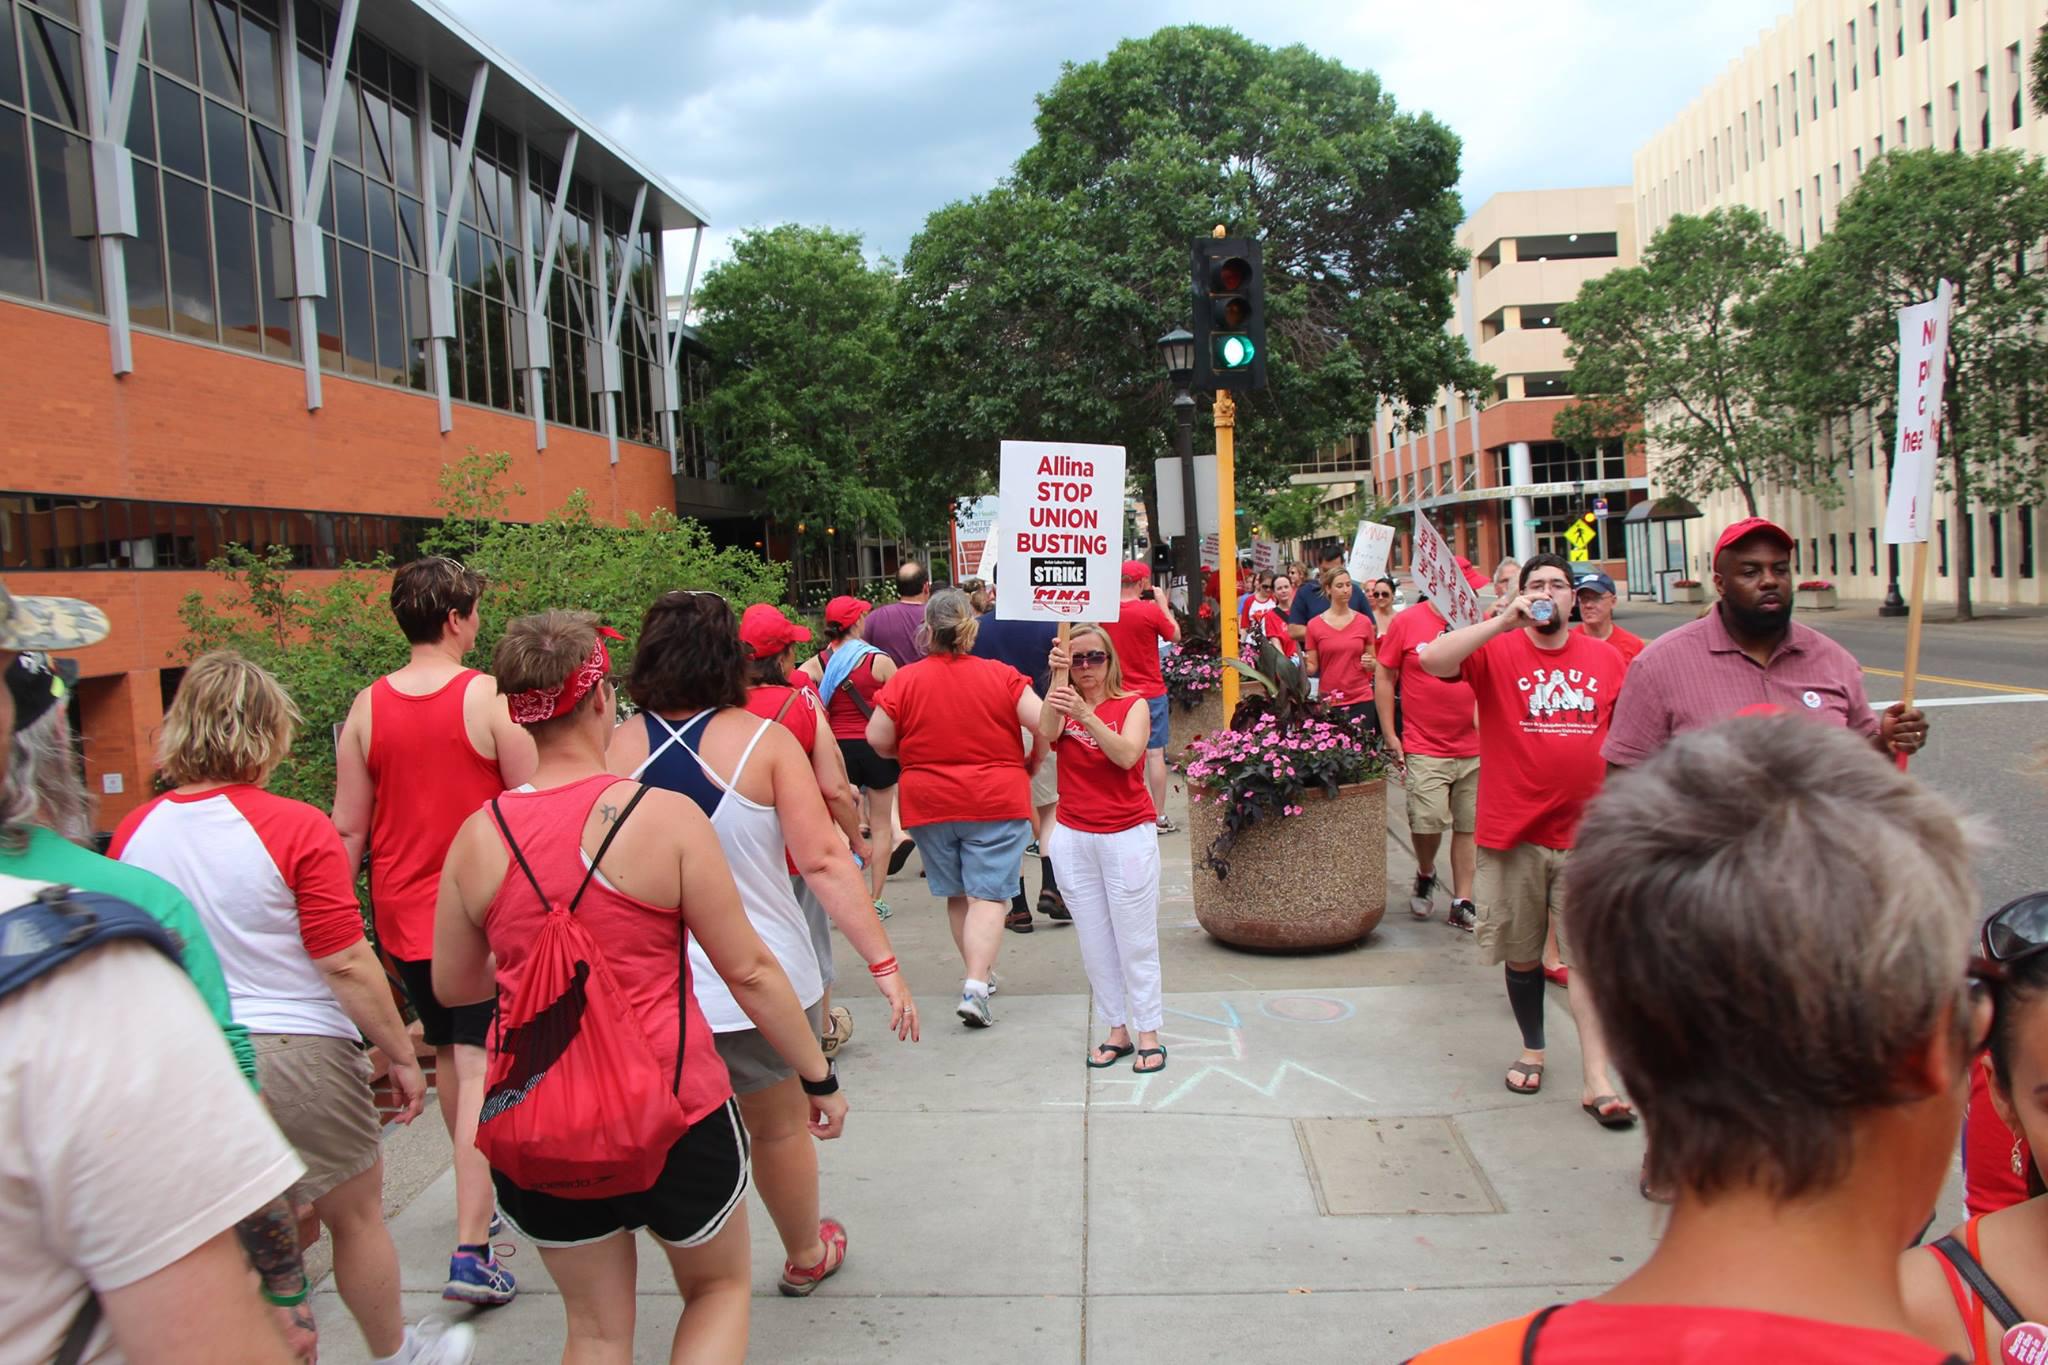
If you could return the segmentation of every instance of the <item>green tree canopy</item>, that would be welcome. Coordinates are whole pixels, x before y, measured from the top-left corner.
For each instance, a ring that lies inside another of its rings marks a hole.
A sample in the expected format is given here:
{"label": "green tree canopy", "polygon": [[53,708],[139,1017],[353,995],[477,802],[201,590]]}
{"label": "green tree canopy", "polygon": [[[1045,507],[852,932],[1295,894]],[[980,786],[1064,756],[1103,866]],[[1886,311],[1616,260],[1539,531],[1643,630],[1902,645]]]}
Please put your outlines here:
{"label": "green tree canopy", "polygon": [[901,489],[911,476],[898,439],[900,428],[886,397],[901,360],[893,307],[897,281],[887,265],[872,268],[864,258],[860,236],[820,227],[786,225],[741,233],[730,257],[708,273],[697,291],[701,338],[710,353],[718,379],[701,408],[725,477],[757,494],[762,510],[779,521],[896,531],[902,528]]}
{"label": "green tree canopy", "polygon": [[[2013,152],[1896,151],[1873,163],[1841,206],[1833,229],[1779,285],[1766,304],[1789,328],[1778,362],[1784,382],[1795,387],[1802,405],[1825,419],[1863,411],[1875,416],[1890,450],[1898,367],[1897,309],[1932,299],[1944,278],[1953,286],[1953,314],[1948,340],[1945,414],[1937,477],[1963,509],[2038,504],[2048,483],[2048,443],[2037,436],[2048,388],[2048,275],[2038,256],[2048,236],[2048,166]],[[1974,569],[1973,515],[1957,517],[1960,551],[1956,585],[1958,616],[1971,615],[1969,578]]]}
{"label": "green tree canopy", "polygon": [[1640,265],[1588,280],[1559,316],[1568,336],[1575,400],[1554,422],[1557,436],[1585,449],[1618,437],[1653,446],[1659,479],[1680,494],[1694,498],[1732,487],[1754,515],[1758,487],[1775,482],[1809,484],[1813,449],[1812,423],[1791,405],[1774,375],[1774,318],[1758,303],[1789,262],[1788,244],[1753,209],[1736,207],[1674,217],[1649,241]]}
{"label": "green tree canopy", "polygon": [[1170,449],[1169,394],[1155,338],[1189,319],[1189,241],[1219,224],[1264,241],[1270,389],[1242,397],[1238,407],[1238,486],[1270,489],[1317,447],[1369,424],[1377,398],[1420,412],[1443,384],[1478,392],[1487,376],[1445,326],[1452,313],[1453,275],[1466,261],[1455,240],[1459,140],[1430,116],[1399,112],[1376,78],[1297,46],[1273,50],[1221,28],[1186,26],[1123,42],[1102,60],[1067,68],[1039,102],[1038,141],[992,191],[936,210],[906,253],[901,404],[937,500],[987,485],[1001,438],[1073,439],[1124,445],[1150,501],[1150,461]]}

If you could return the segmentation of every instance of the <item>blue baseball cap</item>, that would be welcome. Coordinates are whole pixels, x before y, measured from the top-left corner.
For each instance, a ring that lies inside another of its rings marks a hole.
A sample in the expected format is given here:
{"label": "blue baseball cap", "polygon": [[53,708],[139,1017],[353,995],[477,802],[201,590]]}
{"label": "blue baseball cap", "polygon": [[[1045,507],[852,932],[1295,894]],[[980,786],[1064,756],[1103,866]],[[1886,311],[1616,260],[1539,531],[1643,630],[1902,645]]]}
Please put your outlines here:
{"label": "blue baseball cap", "polygon": [[1595,571],[1578,577],[1574,589],[1579,592],[1594,591],[1608,595],[1615,595],[1617,591],[1614,581],[1607,573]]}

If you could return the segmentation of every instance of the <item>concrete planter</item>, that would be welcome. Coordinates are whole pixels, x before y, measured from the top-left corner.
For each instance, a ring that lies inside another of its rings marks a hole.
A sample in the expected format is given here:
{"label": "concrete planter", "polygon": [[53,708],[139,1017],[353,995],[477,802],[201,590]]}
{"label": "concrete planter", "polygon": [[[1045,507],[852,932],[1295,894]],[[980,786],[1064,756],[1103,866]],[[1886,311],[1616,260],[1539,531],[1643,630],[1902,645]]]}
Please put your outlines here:
{"label": "concrete planter", "polygon": [[1708,600],[1705,587],[1699,583],[1690,585],[1674,585],[1671,589],[1672,601],[1682,603],[1703,604]]}
{"label": "concrete planter", "polygon": [[1834,588],[1818,590],[1795,589],[1795,608],[1801,610],[1830,610],[1838,608],[1838,590]]}
{"label": "concrete planter", "polygon": [[[1378,926],[1386,911],[1385,782],[1376,781],[1344,787],[1334,799],[1312,791],[1304,800],[1304,813],[1290,818],[1261,820],[1240,835],[1230,855],[1230,876],[1223,880],[1198,865],[1192,878],[1196,916],[1203,929],[1220,940],[1240,947],[1286,951],[1338,947],[1362,940]],[[1222,812],[1211,800],[1189,805],[1189,834],[1194,857],[1199,860],[1221,831]]]}
{"label": "concrete planter", "polygon": [[1177,701],[1169,699],[1169,739],[1166,752],[1169,764],[1178,769],[1183,763],[1186,747],[1196,737],[1225,728],[1221,687],[1208,691],[1194,708],[1185,708]]}

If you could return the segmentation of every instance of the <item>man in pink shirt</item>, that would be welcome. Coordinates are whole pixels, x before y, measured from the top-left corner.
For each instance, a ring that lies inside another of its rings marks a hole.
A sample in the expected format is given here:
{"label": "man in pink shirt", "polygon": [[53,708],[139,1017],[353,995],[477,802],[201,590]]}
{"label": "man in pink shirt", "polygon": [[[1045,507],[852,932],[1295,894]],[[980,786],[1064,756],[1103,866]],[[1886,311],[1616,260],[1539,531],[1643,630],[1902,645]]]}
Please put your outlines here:
{"label": "man in pink shirt", "polygon": [[1719,536],[1711,563],[1719,603],[1705,615],[1651,641],[1633,663],[1602,752],[1610,767],[1634,767],[1678,733],[1704,727],[1749,707],[1766,704],[1850,728],[1888,755],[1916,753],[1926,741],[1927,721],[1919,710],[1895,702],[1879,716],[1868,704],[1859,663],[1843,646],[1792,618],[1791,536],[1767,519],[1751,517],[1733,523]]}

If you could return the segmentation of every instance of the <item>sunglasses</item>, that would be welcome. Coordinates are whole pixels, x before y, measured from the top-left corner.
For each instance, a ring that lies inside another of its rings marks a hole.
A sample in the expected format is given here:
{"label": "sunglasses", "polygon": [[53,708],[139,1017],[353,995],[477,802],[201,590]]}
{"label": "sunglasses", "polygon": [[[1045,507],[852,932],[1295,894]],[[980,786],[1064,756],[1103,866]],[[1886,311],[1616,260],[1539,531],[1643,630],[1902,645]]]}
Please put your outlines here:
{"label": "sunglasses", "polygon": [[[1980,937],[1980,955],[1973,958],[1969,968],[1969,988],[1973,1007],[1982,1003],[1996,1006],[1996,987],[2008,978],[2010,966],[2048,951],[2048,893],[2036,892],[2007,903],[1985,920]],[[1972,1036],[1972,1057],[1988,1048],[1993,1010],[1979,1007],[1972,1014],[1983,1019],[1982,1037]]]}
{"label": "sunglasses", "polygon": [[1370,597],[1375,600],[1392,600],[1393,593],[1383,590],[1369,593]]}
{"label": "sunglasses", "polygon": [[1095,650],[1075,653],[1070,656],[1070,665],[1090,667],[1105,665],[1109,657],[1106,651]]}

